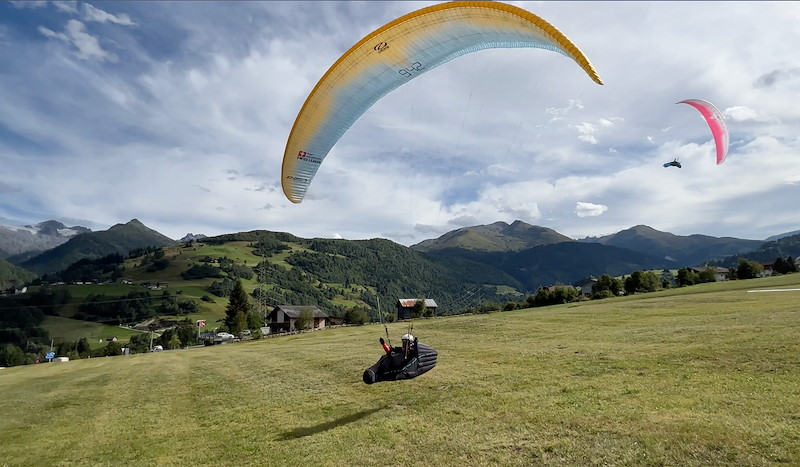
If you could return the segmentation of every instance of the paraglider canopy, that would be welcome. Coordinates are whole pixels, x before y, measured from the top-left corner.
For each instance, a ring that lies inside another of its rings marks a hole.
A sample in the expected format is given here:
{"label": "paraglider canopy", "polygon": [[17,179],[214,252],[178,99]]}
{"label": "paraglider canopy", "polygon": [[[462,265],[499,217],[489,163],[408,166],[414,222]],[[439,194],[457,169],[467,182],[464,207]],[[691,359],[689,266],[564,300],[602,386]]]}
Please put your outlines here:
{"label": "paraglider canopy", "polygon": [[677,104],[684,103],[695,107],[704,117],[710,128],[715,142],[716,150],[716,164],[719,165],[724,161],[727,155],[729,144],[729,136],[722,113],[710,102],[700,99],[688,99],[677,102]]}
{"label": "paraglider canopy", "polygon": [[680,162],[677,159],[677,158],[672,161],[667,163],[662,164],[665,168],[673,166],[676,167],[681,168],[682,166]]}
{"label": "paraglider canopy", "polygon": [[461,55],[485,49],[533,47],[554,51],[571,58],[598,84],[602,82],[588,59],[569,38],[543,19],[519,7],[492,1],[456,1],[426,7],[397,18],[364,37],[341,56],[322,77],[308,96],[295,121],[286,145],[282,166],[282,187],[285,195],[292,203],[300,203],[322,162],[331,149],[357,119],[384,95],[422,74]]}

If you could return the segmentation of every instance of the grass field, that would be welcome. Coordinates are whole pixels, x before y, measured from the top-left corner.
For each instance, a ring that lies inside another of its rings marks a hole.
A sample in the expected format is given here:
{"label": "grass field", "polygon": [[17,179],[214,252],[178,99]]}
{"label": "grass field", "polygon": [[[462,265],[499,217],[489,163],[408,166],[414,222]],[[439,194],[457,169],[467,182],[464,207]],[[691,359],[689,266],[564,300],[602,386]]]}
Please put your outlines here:
{"label": "grass field", "polygon": [[140,331],[133,330],[116,326],[112,326],[60,317],[52,316],[46,316],[44,325],[55,342],[75,342],[85,336],[92,348],[104,347],[107,343],[105,338],[112,337],[117,337],[119,341],[128,342],[132,335],[140,334]]}
{"label": "grass field", "polygon": [[[438,366],[415,380],[369,385],[361,383],[361,373],[382,355],[377,339],[385,333],[379,325],[333,329],[212,347],[8,368],[0,371],[0,465],[373,465],[386,466],[561,465],[736,466],[800,465],[800,292],[748,293],[748,289],[798,288],[800,274],[773,278],[710,284],[628,297],[490,314],[414,321],[414,334],[440,352]],[[407,331],[408,323],[389,324],[392,339]]]}

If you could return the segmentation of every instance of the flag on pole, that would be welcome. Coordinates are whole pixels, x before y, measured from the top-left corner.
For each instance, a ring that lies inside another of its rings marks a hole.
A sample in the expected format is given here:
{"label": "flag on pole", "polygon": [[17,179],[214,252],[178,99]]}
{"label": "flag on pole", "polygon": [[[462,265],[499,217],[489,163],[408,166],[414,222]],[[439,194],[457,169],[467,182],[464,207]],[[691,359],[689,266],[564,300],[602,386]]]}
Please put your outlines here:
{"label": "flag on pole", "polygon": [[204,327],[206,323],[206,320],[197,320],[197,323],[198,327]]}

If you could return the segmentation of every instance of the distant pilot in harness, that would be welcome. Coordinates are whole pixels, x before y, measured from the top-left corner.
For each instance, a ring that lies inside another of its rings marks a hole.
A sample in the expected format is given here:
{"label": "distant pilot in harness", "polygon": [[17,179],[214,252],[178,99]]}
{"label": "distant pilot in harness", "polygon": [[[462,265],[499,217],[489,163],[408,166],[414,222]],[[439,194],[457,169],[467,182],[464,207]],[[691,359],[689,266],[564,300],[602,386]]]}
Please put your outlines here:
{"label": "distant pilot in harness", "polygon": [[391,347],[382,337],[378,339],[385,352],[376,364],[366,370],[363,375],[363,381],[367,384],[383,381],[392,381],[406,379],[412,379],[430,370],[435,366],[438,353],[432,348],[426,345],[418,343],[417,338],[408,333],[401,337],[402,347]]}

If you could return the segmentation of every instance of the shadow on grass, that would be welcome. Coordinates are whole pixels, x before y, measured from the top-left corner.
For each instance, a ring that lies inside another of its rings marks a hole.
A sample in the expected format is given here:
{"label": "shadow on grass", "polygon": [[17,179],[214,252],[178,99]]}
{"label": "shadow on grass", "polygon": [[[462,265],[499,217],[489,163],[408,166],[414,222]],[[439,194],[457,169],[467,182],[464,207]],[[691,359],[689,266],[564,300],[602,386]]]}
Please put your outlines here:
{"label": "shadow on grass", "polygon": [[332,421],[323,423],[309,427],[300,427],[282,434],[277,438],[283,441],[300,438],[312,435],[354,422],[386,408],[388,407],[380,407],[366,410],[342,417]]}

